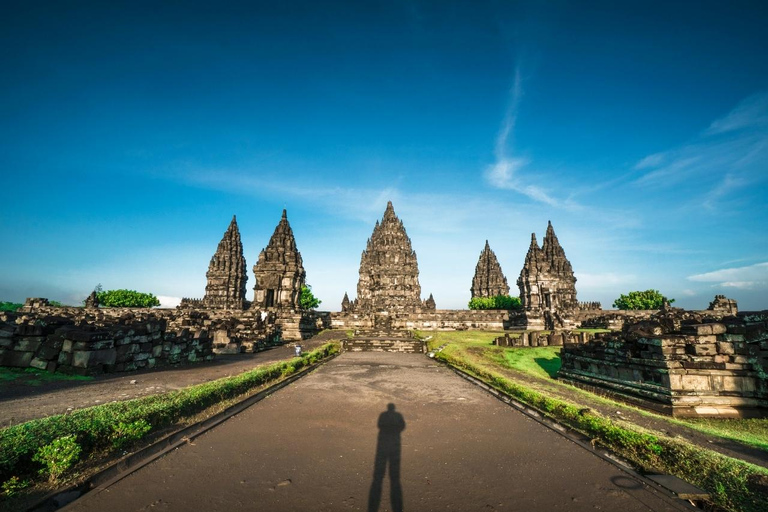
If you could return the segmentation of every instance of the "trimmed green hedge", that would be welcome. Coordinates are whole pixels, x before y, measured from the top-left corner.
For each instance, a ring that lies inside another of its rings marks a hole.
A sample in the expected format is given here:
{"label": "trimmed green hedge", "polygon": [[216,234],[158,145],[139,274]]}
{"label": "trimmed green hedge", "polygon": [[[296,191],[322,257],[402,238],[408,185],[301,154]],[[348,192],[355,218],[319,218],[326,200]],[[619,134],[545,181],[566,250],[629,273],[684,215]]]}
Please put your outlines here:
{"label": "trimmed green hedge", "polygon": [[507,379],[502,376],[442,351],[436,354],[437,359],[473,375],[495,388],[540,411],[547,416],[584,434],[648,472],[663,472],[675,475],[709,492],[714,503],[727,510],[753,512],[768,510],[766,496],[753,488],[759,487],[749,483],[768,478],[768,470],[691,444],[630,429],[616,423],[585,408],[548,396]]}
{"label": "trimmed green hedge", "polygon": [[236,376],[224,378],[172,392],[120,402],[116,402],[78,410],[66,415],[60,415],[34,420],[0,430],[0,482],[5,482],[13,477],[24,478],[36,477],[42,465],[33,460],[36,453],[43,447],[62,437],[74,435],[82,451],[83,458],[96,451],[115,449],[116,438],[127,425],[143,420],[148,423],[153,431],[175,424],[184,418],[192,416],[217,403],[234,398],[268,382],[294,373],[301,369],[338,352],[339,343],[329,343],[299,357],[255,369]]}

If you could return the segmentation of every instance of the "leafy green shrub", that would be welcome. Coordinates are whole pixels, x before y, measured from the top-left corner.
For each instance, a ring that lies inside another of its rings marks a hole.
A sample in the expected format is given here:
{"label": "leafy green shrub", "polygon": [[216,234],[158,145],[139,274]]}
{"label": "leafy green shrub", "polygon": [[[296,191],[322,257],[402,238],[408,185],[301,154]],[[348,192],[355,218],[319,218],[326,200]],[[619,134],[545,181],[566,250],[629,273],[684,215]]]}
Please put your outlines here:
{"label": "leafy green shrub", "polygon": [[3,311],[12,312],[16,311],[24,305],[21,303],[4,302],[0,302],[0,311]]}
{"label": "leafy green shrub", "polygon": [[30,482],[27,480],[20,480],[17,476],[13,476],[2,484],[2,490],[6,497],[10,498],[16,495],[20,491],[24,489],[30,485]]}
{"label": "leafy green shrub", "polygon": [[472,310],[508,310],[519,309],[522,307],[520,297],[512,297],[508,295],[498,295],[491,297],[475,297],[470,300],[468,306]]}
{"label": "leafy green shrub", "polygon": [[121,449],[141,439],[144,435],[150,431],[152,427],[144,418],[128,423],[122,421],[117,423],[114,427],[112,435],[112,446],[117,449]]}
{"label": "leafy green shrub", "polygon": [[144,293],[131,290],[121,289],[116,290],[110,290],[97,292],[97,297],[99,304],[104,307],[152,307],[161,305],[159,299],[154,295],[150,293]]}
{"label": "leafy green shrub", "polygon": [[69,435],[55,439],[52,443],[42,446],[33,457],[33,461],[42,463],[45,467],[40,470],[41,475],[48,475],[49,482],[54,482],[66,471],[77,462],[82,450],[76,441],[76,435]]}
{"label": "leafy green shrub", "polygon": [[299,304],[302,309],[313,309],[320,305],[322,301],[316,298],[313,294],[311,290],[311,286],[307,285],[301,287]]}
{"label": "leafy green shrub", "polygon": [[620,310],[653,310],[661,308],[665,300],[672,304],[676,299],[668,299],[657,290],[651,289],[644,291],[632,291],[625,295],[623,294],[613,302],[613,306]]}

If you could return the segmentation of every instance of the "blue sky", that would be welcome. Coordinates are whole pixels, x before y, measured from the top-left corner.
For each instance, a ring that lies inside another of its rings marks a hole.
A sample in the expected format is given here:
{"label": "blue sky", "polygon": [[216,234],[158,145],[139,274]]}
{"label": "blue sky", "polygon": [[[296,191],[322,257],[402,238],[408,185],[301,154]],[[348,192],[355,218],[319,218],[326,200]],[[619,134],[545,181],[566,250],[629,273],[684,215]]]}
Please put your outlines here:
{"label": "blue sky", "polygon": [[625,2],[395,1],[383,2],[9,2],[0,21],[0,162],[3,174],[0,268],[0,301],[42,296],[76,304],[97,285],[154,292],[171,305],[174,298],[203,296],[208,262],[234,213],[238,217],[247,263],[252,267],[286,207],[311,284],[324,309],[337,310],[345,290],[355,296],[360,256],[375,222],[391,199],[417,251],[424,298],[433,292],[438,308],[465,308],[477,259],[488,238],[514,291],[532,231],[541,239],[550,219],[577,275],[578,299],[609,304],[623,292],[656,288],[687,308],[704,308],[716,293],[735,298],[742,309],[768,309],[768,4],[761,2]]}

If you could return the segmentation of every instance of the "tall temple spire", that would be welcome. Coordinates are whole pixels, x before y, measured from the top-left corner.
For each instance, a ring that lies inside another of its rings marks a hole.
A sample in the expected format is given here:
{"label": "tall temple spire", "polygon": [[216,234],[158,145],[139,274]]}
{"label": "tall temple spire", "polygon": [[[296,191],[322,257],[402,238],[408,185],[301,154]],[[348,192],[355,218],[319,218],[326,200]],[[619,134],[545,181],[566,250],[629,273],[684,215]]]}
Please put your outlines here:
{"label": "tall temple spire", "polygon": [[302,257],[297,248],[293,232],[287,219],[287,213],[284,209],[280,220],[266,248],[261,251],[258,261],[253,269],[256,280],[253,305],[258,308],[268,308],[272,307],[298,309],[301,289],[305,284],[306,273],[303,267]]}
{"label": "tall temple spire", "polygon": [[369,312],[413,310],[423,307],[420,297],[421,289],[418,279],[418,267],[416,254],[411,245],[411,240],[407,235],[403,224],[397,216],[390,200],[381,221],[377,221],[372,234],[361,256],[360,274],[355,305],[356,310]]}
{"label": "tall temple spire", "polygon": [[491,297],[501,295],[509,295],[509,286],[495,254],[491,249],[486,239],[485,247],[481,253],[476,267],[471,289],[471,297]]}
{"label": "tall temple spire", "polygon": [[519,287],[522,306],[526,311],[544,313],[550,324],[545,328],[555,328],[554,324],[561,311],[578,308],[575,285],[576,280],[571,264],[566,257],[565,253],[558,240],[551,222],[549,221],[541,249],[537,244],[535,234],[532,234],[530,247],[525,259],[525,263],[517,281]]}
{"label": "tall temple spire", "polygon": [[210,262],[206,275],[207,279],[206,292],[202,303],[209,307],[218,307],[230,309],[243,309],[245,305],[247,275],[246,266],[240,234],[236,219],[234,215]]}

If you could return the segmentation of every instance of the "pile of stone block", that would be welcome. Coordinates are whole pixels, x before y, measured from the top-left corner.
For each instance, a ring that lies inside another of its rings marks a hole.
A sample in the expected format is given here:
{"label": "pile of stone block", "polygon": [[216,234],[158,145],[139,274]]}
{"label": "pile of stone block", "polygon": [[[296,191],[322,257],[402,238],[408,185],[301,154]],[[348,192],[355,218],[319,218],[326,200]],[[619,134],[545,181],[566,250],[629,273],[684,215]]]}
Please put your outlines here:
{"label": "pile of stone block", "polygon": [[165,365],[199,361],[212,359],[215,351],[235,353],[257,351],[282,342],[275,321],[275,316],[255,310],[234,313],[228,311],[135,308],[51,307],[46,299],[29,299],[18,313],[0,313],[0,366],[27,367],[81,374],[128,371]]}
{"label": "pile of stone block", "polygon": [[127,371],[164,365],[213,359],[211,340],[206,329],[183,329],[179,332],[167,332],[164,318],[120,324],[98,326],[86,324],[77,325],[65,317],[46,317],[36,318],[28,323],[16,323],[12,315],[5,315],[0,326],[0,366],[31,367],[45,370],[79,374],[92,374]]}
{"label": "pile of stone block", "polygon": [[598,335],[594,341],[581,345],[565,345],[561,352],[562,366],[559,377],[577,385],[620,396],[643,406],[680,417],[710,416],[721,417],[739,417],[764,416],[768,414],[768,329],[768,311],[753,313],[747,312],[713,321],[693,324],[703,318],[689,318],[681,322],[669,314],[661,313],[652,320],[627,326],[623,332]]}

